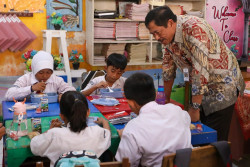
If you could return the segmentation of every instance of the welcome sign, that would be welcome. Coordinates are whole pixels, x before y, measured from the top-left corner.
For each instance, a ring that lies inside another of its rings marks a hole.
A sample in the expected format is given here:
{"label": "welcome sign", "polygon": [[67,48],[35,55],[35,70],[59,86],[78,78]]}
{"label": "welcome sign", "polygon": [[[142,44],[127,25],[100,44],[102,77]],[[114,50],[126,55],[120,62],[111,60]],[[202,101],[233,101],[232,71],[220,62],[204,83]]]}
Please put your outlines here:
{"label": "welcome sign", "polygon": [[244,23],[244,15],[243,10],[242,12],[243,7],[241,7],[241,1],[239,0],[207,0],[206,7],[206,19],[210,25],[214,28],[217,33],[226,44],[227,45],[229,49],[231,49],[237,58],[240,58],[242,54],[243,50],[243,45]]}

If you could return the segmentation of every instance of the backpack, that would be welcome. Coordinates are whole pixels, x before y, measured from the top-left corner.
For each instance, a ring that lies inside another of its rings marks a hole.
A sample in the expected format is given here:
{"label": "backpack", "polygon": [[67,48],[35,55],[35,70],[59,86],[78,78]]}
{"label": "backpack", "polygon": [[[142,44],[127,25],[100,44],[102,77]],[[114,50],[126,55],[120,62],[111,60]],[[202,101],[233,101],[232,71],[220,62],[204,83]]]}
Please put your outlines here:
{"label": "backpack", "polygon": [[72,151],[62,154],[56,162],[54,166],[55,167],[74,167],[76,165],[84,165],[84,167],[100,167],[99,163],[101,162],[97,159],[97,158],[96,154],[92,151],[86,150],[82,150],[84,151]]}

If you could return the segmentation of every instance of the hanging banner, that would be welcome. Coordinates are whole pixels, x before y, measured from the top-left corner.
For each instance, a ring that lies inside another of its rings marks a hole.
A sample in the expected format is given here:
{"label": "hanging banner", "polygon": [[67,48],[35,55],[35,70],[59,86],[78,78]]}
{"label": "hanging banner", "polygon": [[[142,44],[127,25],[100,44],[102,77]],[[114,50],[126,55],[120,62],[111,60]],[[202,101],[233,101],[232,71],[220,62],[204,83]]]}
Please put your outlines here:
{"label": "hanging banner", "polygon": [[210,25],[214,28],[217,33],[226,44],[230,50],[234,53],[237,58],[239,58],[242,56],[243,48],[243,44],[244,22],[244,14],[242,10],[243,8],[240,0],[207,0],[206,3],[206,19]]}

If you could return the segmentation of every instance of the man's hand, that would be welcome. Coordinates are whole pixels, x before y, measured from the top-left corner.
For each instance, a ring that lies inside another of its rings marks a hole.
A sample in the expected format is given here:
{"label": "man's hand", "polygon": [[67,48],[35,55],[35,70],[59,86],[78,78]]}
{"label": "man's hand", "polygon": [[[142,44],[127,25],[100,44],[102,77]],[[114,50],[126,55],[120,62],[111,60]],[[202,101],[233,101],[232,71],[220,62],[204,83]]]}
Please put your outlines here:
{"label": "man's hand", "polygon": [[58,97],[58,102],[60,102],[62,95],[63,94],[59,94]]}
{"label": "man's hand", "polygon": [[188,111],[189,114],[191,118],[191,122],[196,122],[200,120],[200,109],[195,109],[191,107],[190,107]]}
{"label": "man's hand", "polygon": [[32,86],[32,90],[35,91],[39,91],[43,92],[44,91],[46,87],[46,83],[44,82],[39,82],[33,85]]}
{"label": "man's hand", "polygon": [[0,124],[0,140],[1,140],[3,136],[6,132],[5,133],[5,128],[1,122]]}

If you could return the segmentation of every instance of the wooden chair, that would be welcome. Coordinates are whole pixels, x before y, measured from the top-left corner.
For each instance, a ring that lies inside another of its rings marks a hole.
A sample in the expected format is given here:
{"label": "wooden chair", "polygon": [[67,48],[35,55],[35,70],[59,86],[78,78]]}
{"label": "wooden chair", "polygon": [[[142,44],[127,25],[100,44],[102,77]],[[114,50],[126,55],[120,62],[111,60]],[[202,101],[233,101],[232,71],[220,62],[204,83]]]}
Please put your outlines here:
{"label": "wooden chair", "polygon": [[[116,162],[118,161],[114,162],[116,161],[112,162],[106,162],[100,163],[100,167],[130,167],[129,159],[127,158],[123,158],[122,162]],[[84,167],[84,165],[75,165],[75,167]]]}
{"label": "wooden chair", "polygon": [[[191,157],[189,165],[191,167],[221,167],[225,166],[220,156],[215,147],[211,145],[206,145],[208,146],[203,146],[198,148],[194,148],[192,151]],[[174,167],[174,159],[176,154],[174,153],[168,155],[163,157],[162,166],[163,167]]]}

